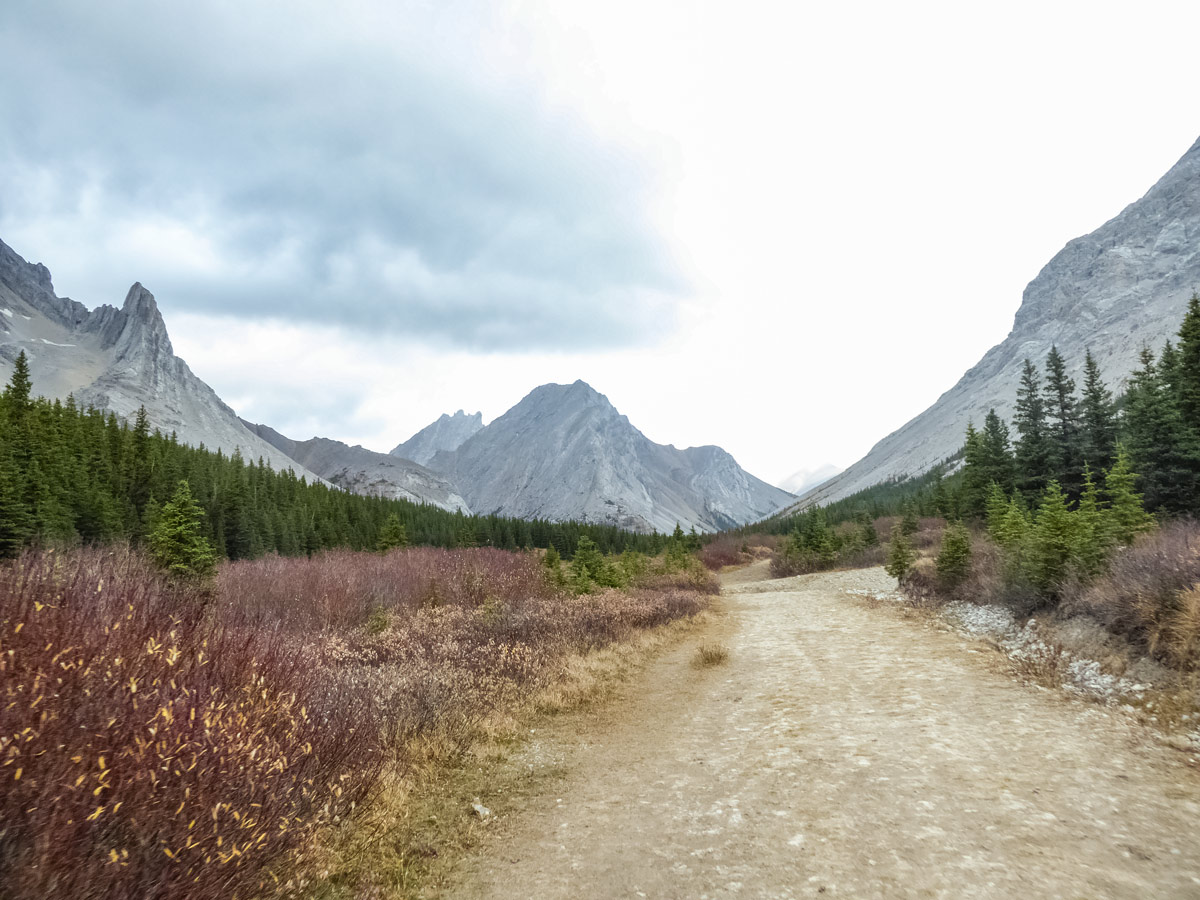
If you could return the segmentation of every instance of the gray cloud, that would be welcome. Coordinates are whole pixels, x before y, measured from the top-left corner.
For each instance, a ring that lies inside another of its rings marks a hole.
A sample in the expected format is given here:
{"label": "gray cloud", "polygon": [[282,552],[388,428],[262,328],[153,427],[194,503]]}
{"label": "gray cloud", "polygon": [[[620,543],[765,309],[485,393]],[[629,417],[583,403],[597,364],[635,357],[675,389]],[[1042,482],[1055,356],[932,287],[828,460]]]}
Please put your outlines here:
{"label": "gray cloud", "polygon": [[[478,348],[598,346],[639,342],[668,323],[681,281],[645,212],[655,172],[646,159],[597,137],[572,117],[547,105],[532,82],[464,64],[461,48],[486,39],[487,3],[449,2],[436,10],[414,3],[388,22],[396,40],[354,30],[356,5],[317,14],[302,4],[244,8],[234,4],[14,2],[6,8],[0,50],[0,226],[39,219],[70,221],[89,205],[93,229],[103,227],[105,209],[124,220],[165,218],[186,223],[216,248],[216,261],[201,271],[179,272],[154,260],[118,259],[171,306],[248,316],[276,316],[412,334]],[[47,249],[17,247],[23,250],[57,265]]]}

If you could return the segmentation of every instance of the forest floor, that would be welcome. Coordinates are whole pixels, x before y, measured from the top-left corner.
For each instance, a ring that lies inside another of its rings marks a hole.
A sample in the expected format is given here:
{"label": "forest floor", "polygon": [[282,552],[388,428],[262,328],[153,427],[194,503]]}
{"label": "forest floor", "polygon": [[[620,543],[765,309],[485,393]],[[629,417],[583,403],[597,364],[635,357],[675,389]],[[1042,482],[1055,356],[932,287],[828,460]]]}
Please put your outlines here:
{"label": "forest floor", "polygon": [[[895,585],[880,569],[825,573],[770,582],[764,562],[724,575],[720,616],[676,642],[619,686],[615,698],[550,720],[507,750],[472,787],[488,810],[464,856],[450,862],[427,893],[464,898],[788,898],[793,897],[1200,898],[1200,774],[1187,755],[1163,745],[1152,732],[1119,711],[1013,678],[999,653],[900,605],[871,600]],[[717,641],[729,649],[725,663],[697,668],[697,648]]]}

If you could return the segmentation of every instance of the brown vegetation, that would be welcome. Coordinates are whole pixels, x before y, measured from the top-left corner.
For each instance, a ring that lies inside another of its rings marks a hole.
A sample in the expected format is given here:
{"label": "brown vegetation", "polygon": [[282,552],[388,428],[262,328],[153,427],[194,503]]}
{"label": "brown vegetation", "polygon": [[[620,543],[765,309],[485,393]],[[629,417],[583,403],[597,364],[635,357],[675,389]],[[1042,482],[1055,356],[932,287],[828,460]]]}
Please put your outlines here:
{"label": "brown vegetation", "polygon": [[553,586],[536,557],[488,549],[452,551],[423,548],[380,555],[337,552],[307,560],[266,559],[226,565],[212,593],[164,582],[141,557],[123,550],[30,554],[0,569],[0,785],[0,894],[19,896],[222,898],[267,895],[298,884],[320,833],[361,806],[378,787],[381,773],[405,770],[431,741],[452,749],[468,744],[488,716],[554,680],[571,654],[610,644],[643,629],[696,613],[706,602],[691,586],[709,577],[659,575],[656,586],[576,596]]}

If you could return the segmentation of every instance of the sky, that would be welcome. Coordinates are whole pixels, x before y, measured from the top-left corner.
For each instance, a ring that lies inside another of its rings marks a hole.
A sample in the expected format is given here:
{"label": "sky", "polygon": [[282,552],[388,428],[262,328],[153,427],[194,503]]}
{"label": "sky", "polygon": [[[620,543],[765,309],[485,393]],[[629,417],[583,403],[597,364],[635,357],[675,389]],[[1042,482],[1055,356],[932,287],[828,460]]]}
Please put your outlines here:
{"label": "sky", "polygon": [[89,305],[119,304],[135,280],[155,293],[178,354],[243,416],[299,439],[320,435],[387,451],[444,412],[481,410],[489,422],[541,383],[587,380],[651,439],[680,446],[717,443],[768,482],[829,463],[845,467],[930,404],[1009,331],[1024,287],[1067,241],[1094,229],[1144,193],[1200,136],[1194,35],[1200,32],[1200,3],[832,3],[513,0],[345,0],[341,3],[6,0],[0,21],[0,240],[52,271],[57,292]]}

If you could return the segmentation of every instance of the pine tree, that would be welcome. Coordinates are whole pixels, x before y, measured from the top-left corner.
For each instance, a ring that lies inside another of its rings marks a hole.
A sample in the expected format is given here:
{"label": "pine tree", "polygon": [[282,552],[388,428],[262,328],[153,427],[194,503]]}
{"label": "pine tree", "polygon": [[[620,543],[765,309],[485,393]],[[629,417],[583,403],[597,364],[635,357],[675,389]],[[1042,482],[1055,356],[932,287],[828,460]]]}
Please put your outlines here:
{"label": "pine tree", "polygon": [[943,585],[953,590],[968,578],[971,567],[971,545],[969,533],[963,523],[952,523],[944,530],[942,544],[936,562],[936,569]]}
{"label": "pine tree", "polygon": [[1047,430],[1046,413],[1039,374],[1031,361],[1026,358],[1018,391],[1013,422],[1019,435],[1014,450],[1017,486],[1028,497],[1040,495],[1051,477],[1051,447]]}
{"label": "pine tree", "polygon": [[1003,520],[1008,508],[1008,498],[1002,488],[993,481],[989,488],[986,506],[986,522],[989,535],[998,542],[998,534]]}
{"label": "pine tree", "polygon": [[3,393],[2,400],[12,422],[32,407],[31,394],[32,387],[30,372],[26,355],[24,350],[20,351],[14,364],[14,370],[9,382]]}
{"label": "pine tree", "polygon": [[1194,432],[1200,432],[1200,294],[1194,293],[1188,304],[1188,308],[1178,334],[1180,339],[1178,354],[1178,403],[1182,419]]}
{"label": "pine tree", "polygon": [[1141,472],[1141,487],[1147,508],[1183,513],[1195,510],[1200,500],[1200,449],[1195,432],[1184,424],[1179,405],[1168,391],[1152,351],[1144,348],[1141,355],[1142,366],[1131,375],[1125,401],[1124,433],[1132,465]]}
{"label": "pine tree", "polygon": [[204,536],[202,523],[204,512],[193,497],[187,481],[181,481],[171,500],[162,507],[149,541],[151,555],[157,564],[173,579],[184,581],[204,581],[215,573],[216,554],[212,546]]}
{"label": "pine tree", "polygon": [[899,523],[892,530],[891,540],[885,569],[888,574],[900,581],[910,572],[915,561],[916,556],[908,537]]}
{"label": "pine tree", "polygon": [[1056,346],[1052,346],[1046,361],[1045,403],[1048,435],[1051,448],[1051,471],[1069,497],[1077,497],[1082,485],[1082,466],[1078,419],[1078,402],[1075,396],[1075,382],[1066,374],[1066,363]]}
{"label": "pine tree", "polygon": [[901,531],[906,537],[914,534],[919,530],[920,526],[916,506],[910,499],[904,503],[901,521],[899,524]]}
{"label": "pine tree", "polygon": [[407,531],[396,513],[391,513],[381,528],[376,548],[379,552],[385,553],[393,549],[408,547],[409,542]]}
{"label": "pine tree", "polygon": [[1051,481],[1043,493],[1031,536],[1031,573],[1033,582],[1044,592],[1054,594],[1068,574],[1074,550],[1078,542],[1074,518],[1067,506],[1066,498],[1057,481]]}
{"label": "pine tree", "polygon": [[983,437],[974,427],[973,423],[968,422],[964,447],[963,484],[962,486],[964,514],[973,517],[980,517],[985,510],[989,485],[992,481],[987,463]]}
{"label": "pine tree", "polygon": [[997,414],[993,407],[986,416],[982,437],[983,459],[986,475],[989,483],[995,482],[1003,491],[1008,492],[1014,489],[1014,462],[1008,426]]}
{"label": "pine tree", "polygon": [[1078,507],[1075,512],[1076,528],[1076,542],[1073,553],[1083,573],[1088,576],[1096,576],[1102,571],[1111,543],[1109,520],[1102,508],[1098,490],[1089,467],[1084,468],[1084,483]]}
{"label": "pine tree", "polygon": [[1106,511],[1107,529],[1111,539],[1122,544],[1130,544],[1137,535],[1149,529],[1153,523],[1152,517],[1145,511],[1141,494],[1137,493],[1134,486],[1138,476],[1131,471],[1130,457],[1123,447],[1119,446],[1114,464],[1105,476],[1105,492],[1108,498],[1108,507]]}
{"label": "pine tree", "polygon": [[1085,354],[1084,383],[1081,405],[1081,451],[1085,462],[1098,470],[1110,467],[1115,454],[1118,424],[1115,405],[1111,393],[1104,384],[1100,369],[1089,351]]}

